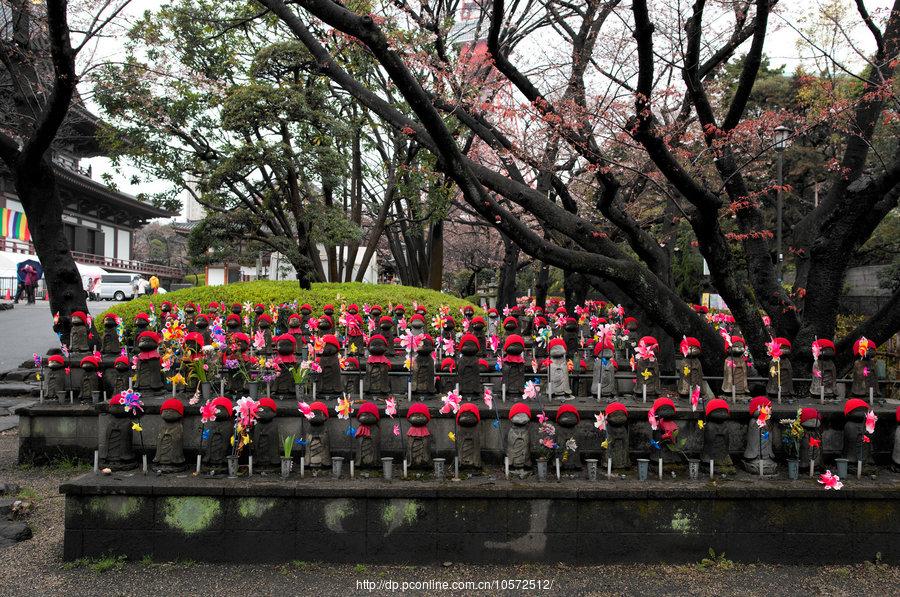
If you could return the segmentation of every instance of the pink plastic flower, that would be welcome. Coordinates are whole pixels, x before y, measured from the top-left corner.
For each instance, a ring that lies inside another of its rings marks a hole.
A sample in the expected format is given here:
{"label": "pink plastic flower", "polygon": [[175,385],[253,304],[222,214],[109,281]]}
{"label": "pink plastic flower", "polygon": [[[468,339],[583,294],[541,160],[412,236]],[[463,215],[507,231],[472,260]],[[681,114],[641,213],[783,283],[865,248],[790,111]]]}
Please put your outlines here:
{"label": "pink plastic flower", "polygon": [[492,391],[490,387],[485,387],[483,397],[484,404],[486,405],[489,410],[493,408],[493,402]]}
{"label": "pink plastic flower", "polygon": [[771,416],[771,407],[767,406],[760,407],[760,411],[756,421],[757,425],[761,428],[765,427],[767,423]]}
{"label": "pink plastic flower", "polygon": [[258,402],[249,397],[243,397],[237,401],[237,410],[236,417],[245,429],[246,428],[252,427],[255,423],[258,416],[259,404]]}
{"label": "pink plastic flower", "polygon": [[310,407],[305,401],[299,401],[298,404],[298,409],[307,420],[311,420],[315,416]]}
{"label": "pink plastic flower", "polygon": [[537,420],[539,424],[542,424],[549,420],[547,416],[546,416],[545,412],[541,411],[537,416]]}
{"label": "pink plastic flower", "polygon": [[701,391],[701,389],[699,385],[693,387],[695,388],[691,391],[690,399],[693,412],[696,412],[699,403],[699,399]]}
{"label": "pink plastic flower", "polygon": [[821,353],[821,349],[819,345],[817,340],[812,343],[811,347],[813,358],[814,356],[814,360],[818,360]]}
{"label": "pink plastic flower", "polygon": [[550,449],[550,450],[555,449],[556,446],[554,442],[552,437],[545,437],[540,440],[540,442],[545,448]]}
{"label": "pink plastic flower", "polygon": [[524,388],[523,395],[524,399],[535,399],[540,391],[540,387],[532,381],[527,381]]}
{"label": "pink plastic flower", "polygon": [[455,353],[455,344],[453,338],[442,338],[443,352],[448,356],[453,356]]}
{"label": "pink plastic flower", "polygon": [[488,345],[490,350],[495,353],[498,351],[500,343],[498,335],[491,335],[488,340]]}
{"label": "pink plastic flower", "polygon": [[460,407],[461,396],[454,391],[450,391],[448,394],[442,397],[443,405],[440,410],[441,414],[457,413]]}
{"label": "pink plastic flower", "polygon": [[878,419],[873,410],[869,410],[866,415],[865,424],[866,433],[870,434],[874,433],[876,423]]}
{"label": "pink plastic flower", "polygon": [[773,339],[765,344],[767,350],[767,354],[775,361],[780,360],[781,353],[781,343]]}
{"label": "pink plastic flower", "polygon": [[635,351],[639,358],[643,360],[647,360],[651,361],[655,360],[655,356],[653,346],[646,344],[642,339],[636,347]]}
{"label": "pink plastic flower", "polygon": [[648,412],[648,421],[652,430],[658,430],[659,421],[655,414],[656,413],[652,410]]}
{"label": "pink plastic flower", "polygon": [[596,413],[595,416],[595,420],[594,427],[600,431],[605,431],[607,426],[607,422],[606,417],[604,413]]}
{"label": "pink plastic flower", "polygon": [[396,404],[396,400],[393,396],[386,399],[385,412],[386,415],[392,418],[397,414]]}
{"label": "pink plastic flower", "polygon": [[216,409],[211,401],[207,401],[204,405],[200,407],[201,423],[206,424],[204,423],[213,422],[216,420]]}
{"label": "pink plastic flower", "polygon": [[400,428],[399,424],[394,424],[393,429],[393,435],[399,437],[400,435]]}
{"label": "pink plastic flower", "polygon": [[826,490],[832,489],[833,490],[839,490],[844,486],[840,479],[837,475],[833,475],[830,470],[826,470],[826,472],[820,475],[818,482],[824,486]]}

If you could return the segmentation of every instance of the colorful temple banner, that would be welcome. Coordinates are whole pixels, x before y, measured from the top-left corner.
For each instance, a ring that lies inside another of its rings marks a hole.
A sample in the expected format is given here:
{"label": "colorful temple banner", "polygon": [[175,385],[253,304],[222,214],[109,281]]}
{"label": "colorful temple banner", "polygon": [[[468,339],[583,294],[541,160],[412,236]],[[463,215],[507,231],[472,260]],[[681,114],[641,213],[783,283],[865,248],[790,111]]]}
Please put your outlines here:
{"label": "colorful temple banner", "polygon": [[31,240],[30,232],[28,228],[27,218],[24,213],[6,208],[2,208],[2,214],[0,214],[0,228],[4,237],[9,238],[16,239],[27,242]]}

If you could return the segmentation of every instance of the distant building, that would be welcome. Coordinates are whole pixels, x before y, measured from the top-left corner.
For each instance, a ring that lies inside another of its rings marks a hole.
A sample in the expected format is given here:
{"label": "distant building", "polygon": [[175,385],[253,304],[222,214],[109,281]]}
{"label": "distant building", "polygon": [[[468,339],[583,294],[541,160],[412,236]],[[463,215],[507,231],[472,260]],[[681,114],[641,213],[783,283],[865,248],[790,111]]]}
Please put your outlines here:
{"label": "distant building", "polygon": [[[133,232],[153,219],[171,217],[177,214],[157,208],[130,195],[114,190],[91,178],[91,172],[80,167],[80,159],[103,155],[95,139],[97,119],[80,109],[80,118],[72,118],[70,125],[75,131],[67,135],[65,143],[54,148],[53,163],[63,207],[64,232],[83,277],[95,276],[107,272],[132,272],[169,279],[183,276],[182,272],[170,267],[132,260]],[[10,174],[0,164],[0,277],[15,276],[14,264],[27,258],[35,258],[26,216],[17,196]]]}

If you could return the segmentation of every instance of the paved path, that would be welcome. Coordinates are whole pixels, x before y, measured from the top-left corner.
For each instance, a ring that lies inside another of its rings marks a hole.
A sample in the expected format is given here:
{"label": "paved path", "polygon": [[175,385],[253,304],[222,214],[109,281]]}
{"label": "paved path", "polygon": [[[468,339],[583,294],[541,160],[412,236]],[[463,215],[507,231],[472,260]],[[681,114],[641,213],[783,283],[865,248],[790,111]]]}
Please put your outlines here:
{"label": "paved path", "polygon": [[[46,354],[47,349],[58,344],[58,339],[52,328],[52,315],[48,302],[40,301],[31,305],[24,303],[16,304],[12,310],[0,311],[0,372],[18,367],[23,362],[30,359],[33,353]],[[92,314],[99,313],[116,304],[115,302],[101,301],[103,302],[89,302],[88,306]]]}

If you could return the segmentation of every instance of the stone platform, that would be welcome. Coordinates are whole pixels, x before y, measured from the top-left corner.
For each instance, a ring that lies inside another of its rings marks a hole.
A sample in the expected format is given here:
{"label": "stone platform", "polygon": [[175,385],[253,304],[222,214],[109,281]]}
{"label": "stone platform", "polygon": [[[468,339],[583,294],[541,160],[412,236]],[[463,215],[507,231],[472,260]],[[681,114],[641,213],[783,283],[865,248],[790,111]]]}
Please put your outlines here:
{"label": "stone platform", "polygon": [[696,563],[712,549],[734,561],[776,563],[843,563],[869,561],[900,562],[900,475],[881,470],[876,479],[848,480],[842,491],[826,491],[812,479],[765,481],[741,474],[729,479],[687,481],[685,476],[640,482],[630,477],[592,482],[578,478],[563,478],[562,482],[508,481],[499,470],[459,481],[355,479],[259,477],[231,479],[190,475],[159,477],[138,472],[99,476],[89,473],[59,488],[66,498],[65,559],[113,554],[136,559],[148,555],[156,559],[247,563],[305,561],[406,564],[452,562],[519,564],[523,562],[609,563],[642,562]]}

